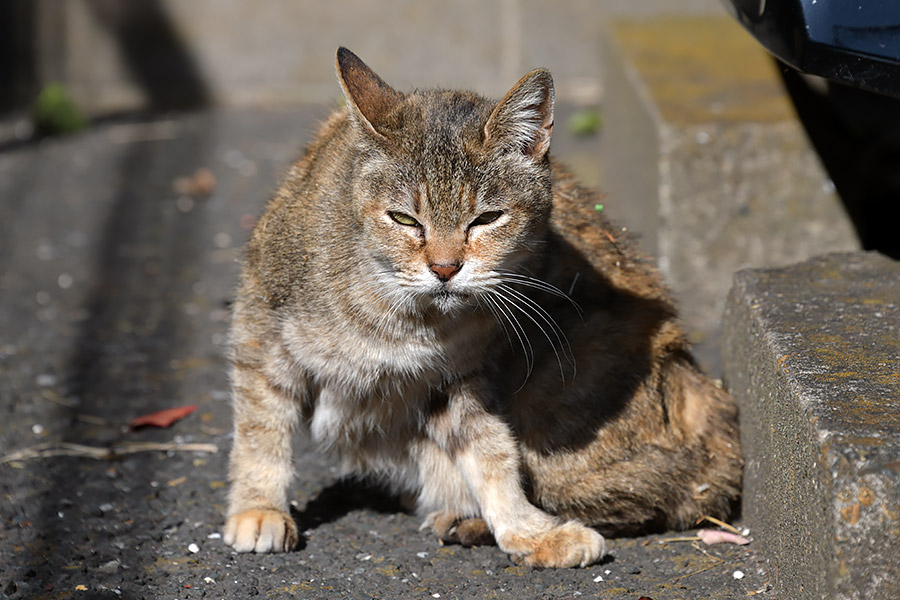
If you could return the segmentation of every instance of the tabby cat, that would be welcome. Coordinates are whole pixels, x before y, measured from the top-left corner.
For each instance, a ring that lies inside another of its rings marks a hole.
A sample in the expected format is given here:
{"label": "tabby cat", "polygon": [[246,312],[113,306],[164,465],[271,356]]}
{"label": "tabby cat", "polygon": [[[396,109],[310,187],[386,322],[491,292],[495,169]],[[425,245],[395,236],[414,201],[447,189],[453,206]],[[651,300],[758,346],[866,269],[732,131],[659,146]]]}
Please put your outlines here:
{"label": "tabby cat", "polygon": [[235,435],[230,467],[230,501],[224,540],[238,551],[289,551],[299,540],[286,497],[292,473],[291,434],[302,426],[322,448],[339,456],[349,471],[380,479],[399,495],[412,498],[425,523],[442,541],[469,544],[494,542],[520,564],[551,567],[587,565],[604,556],[604,536],[690,526],[701,514],[725,517],[738,497],[742,465],[733,400],[695,367],[666,287],[650,262],[594,208],[597,196],[581,187],[548,154],[553,126],[554,95],[551,74],[542,68],[528,73],[497,103],[470,92],[435,90],[399,94],[349,51],[337,50],[337,74],[348,103],[326,121],[301,160],[293,166],[255,228],[248,246],[232,326]]}

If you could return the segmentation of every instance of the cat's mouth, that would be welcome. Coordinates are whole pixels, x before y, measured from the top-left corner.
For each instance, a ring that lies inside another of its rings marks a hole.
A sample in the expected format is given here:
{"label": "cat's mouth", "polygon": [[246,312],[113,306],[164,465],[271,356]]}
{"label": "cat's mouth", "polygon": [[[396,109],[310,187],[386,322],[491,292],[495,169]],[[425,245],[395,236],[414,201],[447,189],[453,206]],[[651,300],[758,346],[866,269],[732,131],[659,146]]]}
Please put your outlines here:
{"label": "cat's mouth", "polygon": [[430,293],[431,299],[433,305],[443,312],[447,312],[464,307],[472,303],[472,295],[463,291],[451,289],[444,285]]}
{"label": "cat's mouth", "polygon": [[441,288],[434,290],[431,294],[434,299],[458,299],[467,300],[472,295],[464,291],[451,289],[443,285]]}

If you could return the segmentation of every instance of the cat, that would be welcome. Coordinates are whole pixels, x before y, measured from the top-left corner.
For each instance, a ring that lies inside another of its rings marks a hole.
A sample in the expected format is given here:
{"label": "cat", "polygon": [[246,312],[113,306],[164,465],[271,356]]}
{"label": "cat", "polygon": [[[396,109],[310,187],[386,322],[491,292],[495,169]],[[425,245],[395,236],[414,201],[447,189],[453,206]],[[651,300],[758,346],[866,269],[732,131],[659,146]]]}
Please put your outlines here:
{"label": "cat", "polygon": [[234,431],[225,542],[238,551],[275,552],[291,550],[298,541],[297,526],[289,514],[287,492],[291,478],[291,435],[305,427],[321,448],[339,455],[348,471],[380,479],[399,496],[408,497],[439,540],[469,545],[494,542],[518,564],[546,567],[586,566],[605,555],[605,536],[691,526],[702,514],[726,518],[739,496],[742,465],[734,400],[696,368],[669,294],[651,262],[595,209],[598,195],[581,187],[548,153],[553,127],[554,88],[551,73],[541,68],[528,73],[497,103],[470,92],[437,90],[397,93],[348,49],[339,48],[335,67],[347,104],[329,117],[275,194],[248,241],[231,330]]}

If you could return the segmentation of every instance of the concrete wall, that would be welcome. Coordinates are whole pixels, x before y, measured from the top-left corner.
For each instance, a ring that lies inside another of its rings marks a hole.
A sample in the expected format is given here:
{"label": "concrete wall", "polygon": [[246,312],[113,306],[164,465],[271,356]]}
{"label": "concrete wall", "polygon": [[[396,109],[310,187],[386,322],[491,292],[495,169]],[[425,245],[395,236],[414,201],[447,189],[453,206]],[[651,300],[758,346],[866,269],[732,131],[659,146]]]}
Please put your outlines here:
{"label": "concrete wall", "polygon": [[[556,75],[560,96],[594,102],[600,95],[602,75],[601,25],[610,15],[637,15],[664,12],[721,14],[722,9],[716,0],[685,0],[677,3],[664,0],[455,0],[451,2],[412,0],[369,1],[273,0],[24,0],[6,0],[20,7],[17,25],[0,26],[8,31],[34,26],[35,57],[29,58],[36,84],[49,81],[65,82],[80,104],[92,112],[202,103],[253,104],[329,100],[339,95],[333,74],[333,56],[337,45],[347,45],[401,90],[415,86],[466,86],[495,96],[503,93],[525,72],[537,66],[549,67]],[[19,41],[20,57],[29,54]]]}

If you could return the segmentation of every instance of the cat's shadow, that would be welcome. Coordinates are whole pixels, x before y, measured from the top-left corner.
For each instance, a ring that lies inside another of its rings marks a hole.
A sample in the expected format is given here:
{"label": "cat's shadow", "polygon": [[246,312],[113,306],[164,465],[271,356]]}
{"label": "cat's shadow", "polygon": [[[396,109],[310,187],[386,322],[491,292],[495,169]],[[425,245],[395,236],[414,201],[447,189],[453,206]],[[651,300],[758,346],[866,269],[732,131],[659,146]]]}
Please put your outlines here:
{"label": "cat's shadow", "polygon": [[410,514],[409,508],[403,504],[399,498],[391,494],[378,484],[348,478],[339,480],[324,488],[301,509],[291,506],[291,515],[297,525],[300,537],[296,550],[303,550],[307,543],[305,532],[336,521],[356,510],[365,510],[385,515],[401,513]]}

